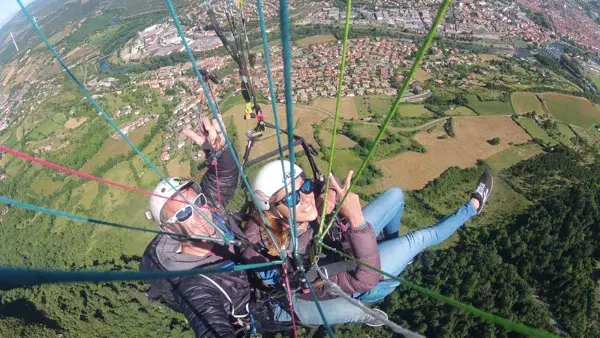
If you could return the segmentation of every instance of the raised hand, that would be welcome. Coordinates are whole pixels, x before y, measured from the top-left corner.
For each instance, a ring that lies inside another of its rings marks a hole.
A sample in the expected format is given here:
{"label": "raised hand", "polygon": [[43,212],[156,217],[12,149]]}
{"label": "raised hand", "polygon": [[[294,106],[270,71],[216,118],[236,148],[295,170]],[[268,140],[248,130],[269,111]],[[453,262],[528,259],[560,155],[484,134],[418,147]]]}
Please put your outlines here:
{"label": "raised hand", "polygon": [[[360,204],[360,199],[356,193],[349,192],[347,197],[340,207],[340,214],[348,220],[352,228],[357,228],[364,224],[365,220],[362,211],[362,207]],[[332,188],[336,193],[337,204],[339,204],[349,188],[351,184],[351,180],[353,175],[353,171],[350,171],[342,188],[331,174],[330,183]]]}
{"label": "raised hand", "polygon": [[[181,132],[186,136],[202,147],[207,150],[214,149],[215,151],[220,149],[226,144],[225,140],[225,136],[221,131],[219,124],[216,119],[211,121],[208,117],[204,117],[202,123],[202,127],[203,133],[197,133],[190,129],[185,129]],[[224,128],[225,127],[219,114],[219,119]]]}
{"label": "raised hand", "polygon": [[336,197],[337,199],[337,192],[331,188],[325,192],[320,195],[316,200],[316,204],[321,213],[324,204],[325,198],[327,201],[327,205],[326,214],[330,214],[336,206],[337,202]]}

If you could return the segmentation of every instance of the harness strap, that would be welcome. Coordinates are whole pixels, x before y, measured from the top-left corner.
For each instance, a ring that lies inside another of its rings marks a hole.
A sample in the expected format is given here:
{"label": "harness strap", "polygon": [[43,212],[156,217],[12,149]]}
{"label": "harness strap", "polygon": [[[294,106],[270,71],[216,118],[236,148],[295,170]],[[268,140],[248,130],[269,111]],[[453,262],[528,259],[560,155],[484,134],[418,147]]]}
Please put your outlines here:
{"label": "harness strap", "polygon": [[239,318],[244,318],[250,315],[249,307],[249,303],[246,303],[245,310],[246,308],[246,314],[240,315],[236,315],[235,312],[235,307],[230,297],[224,289],[217,283],[212,279],[205,275],[201,274],[199,276],[203,277],[209,281],[218,289],[219,289],[229,302],[230,303],[232,308],[231,314],[234,318],[241,319]]}

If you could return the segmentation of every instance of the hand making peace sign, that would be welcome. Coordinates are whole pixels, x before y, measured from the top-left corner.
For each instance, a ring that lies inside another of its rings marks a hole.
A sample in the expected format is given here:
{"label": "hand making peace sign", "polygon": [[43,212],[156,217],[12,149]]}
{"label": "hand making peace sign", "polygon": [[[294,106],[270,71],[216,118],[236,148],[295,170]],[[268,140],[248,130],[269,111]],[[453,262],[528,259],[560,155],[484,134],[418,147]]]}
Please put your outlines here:
{"label": "hand making peace sign", "polygon": [[[204,132],[197,133],[191,129],[184,129],[182,132],[185,136],[189,138],[199,145],[203,147],[203,149],[209,150],[212,149],[216,151],[222,148],[226,143],[225,136],[222,132],[218,122],[215,118],[211,121],[208,117],[204,117],[202,121],[201,130]],[[218,115],[219,120],[223,126],[225,128],[220,115]]]}
{"label": "hand making peace sign", "polygon": [[[362,207],[360,203],[360,199],[356,193],[349,192],[347,197],[343,204],[341,204],[340,210],[340,214],[348,220],[352,228],[357,228],[363,225],[365,221],[362,212]],[[351,180],[353,175],[353,171],[350,171],[347,177],[343,187],[341,187],[331,174],[330,180],[330,186],[336,193],[336,204],[339,205],[339,204],[349,188],[351,184]]]}

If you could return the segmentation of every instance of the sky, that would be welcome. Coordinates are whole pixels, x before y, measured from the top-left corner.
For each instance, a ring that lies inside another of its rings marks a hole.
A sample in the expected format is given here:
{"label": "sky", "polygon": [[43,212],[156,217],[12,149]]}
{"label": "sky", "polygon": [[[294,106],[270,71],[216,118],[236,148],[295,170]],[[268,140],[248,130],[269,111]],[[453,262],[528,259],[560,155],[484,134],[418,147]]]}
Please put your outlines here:
{"label": "sky", "polygon": [[[20,7],[16,0],[0,0],[0,29],[11,19],[16,12],[20,10]],[[24,5],[28,5],[35,0],[23,0]]]}

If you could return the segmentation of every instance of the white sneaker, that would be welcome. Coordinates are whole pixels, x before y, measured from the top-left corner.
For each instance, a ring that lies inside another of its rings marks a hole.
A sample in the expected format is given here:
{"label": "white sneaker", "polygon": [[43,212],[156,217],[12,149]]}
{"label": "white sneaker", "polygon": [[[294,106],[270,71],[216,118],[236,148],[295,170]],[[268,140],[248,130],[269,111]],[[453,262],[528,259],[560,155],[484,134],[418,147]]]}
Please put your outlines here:
{"label": "white sneaker", "polygon": [[[363,323],[368,326],[373,327],[379,327],[384,325],[384,323],[378,319],[373,317],[369,315],[367,315],[367,317],[364,321]],[[372,310],[378,313],[386,319],[388,319],[388,315],[383,311],[379,309],[373,308]]]}

